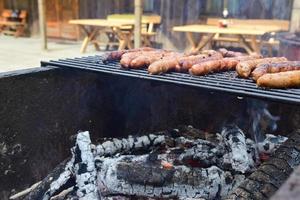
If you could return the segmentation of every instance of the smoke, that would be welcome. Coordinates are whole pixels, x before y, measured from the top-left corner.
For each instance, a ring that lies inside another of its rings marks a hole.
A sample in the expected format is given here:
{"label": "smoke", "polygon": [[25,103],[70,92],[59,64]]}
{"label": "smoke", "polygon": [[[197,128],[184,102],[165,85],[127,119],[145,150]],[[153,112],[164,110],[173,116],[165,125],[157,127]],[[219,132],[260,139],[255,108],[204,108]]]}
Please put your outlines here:
{"label": "smoke", "polygon": [[250,125],[250,129],[249,132],[256,143],[261,142],[265,139],[265,135],[273,132],[276,131],[277,127],[277,121],[281,119],[279,118],[281,117],[272,115],[268,109],[268,104],[262,101],[261,101],[253,99],[247,101],[247,113],[250,118],[249,121]]}

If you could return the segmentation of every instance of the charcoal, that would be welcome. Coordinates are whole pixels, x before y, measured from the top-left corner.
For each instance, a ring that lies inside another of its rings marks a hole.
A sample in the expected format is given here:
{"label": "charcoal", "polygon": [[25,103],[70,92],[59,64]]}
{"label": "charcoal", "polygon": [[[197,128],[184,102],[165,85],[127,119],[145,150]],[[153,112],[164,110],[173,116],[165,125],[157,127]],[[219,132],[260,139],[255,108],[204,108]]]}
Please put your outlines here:
{"label": "charcoal", "polygon": [[[60,167],[52,181],[48,180],[41,183],[42,187],[36,191],[31,192],[31,194],[42,194],[43,198],[37,198],[47,200],[54,197],[58,199],[82,199],[86,200],[95,199],[186,199],[221,199],[227,196],[234,199],[238,199],[242,197],[264,198],[276,190],[292,169],[299,161],[299,148],[292,145],[299,140],[300,136],[288,140],[282,145],[286,138],[279,136],[268,135],[264,141],[258,143],[246,138],[244,133],[235,125],[225,126],[221,133],[204,140],[202,133],[189,126],[182,133],[178,130],[169,131],[135,137],[131,136],[121,139],[114,138],[108,139],[97,145],[92,144],[88,132],[81,132],[77,134],[75,147],[71,148],[72,156],[64,168]],[[269,154],[276,150],[272,160],[261,165],[256,172],[257,176],[250,175],[247,182],[243,182],[246,176],[255,169],[260,162],[259,155],[263,153]],[[197,137],[198,133],[202,135]]]}
{"label": "charcoal", "polygon": [[[182,199],[189,198],[199,198],[212,199],[224,197],[244,179],[244,175],[234,175],[215,166],[203,169],[201,168],[191,168],[181,165],[175,166],[171,169],[163,169],[159,164],[149,167],[147,164],[147,156],[143,155],[141,156],[121,156],[117,158],[109,158],[105,159],[101,170],[98,174],[98,185],[102,195],[106,196],[120,194],[158,198],[178,198]],[[142,174],[143,172],[146,173],[139,178],[138,174]]]}
{"label": "charcoal", "polygon": [[129,136],[128,138],[118,139],[114,138],[114,139],[103,142],[103,143],[96,146],[96,155],[101,157],[102,156],[112,156],[118,153],[127,153],[133,150],[148,149],[153,146],[164,144],[166,141],[166,139],[164,135],[159,135],[149,134],[151,135],[137,137]]}
{"label": "charcoal", "polygon": [[254,166],[254,163],[251,157],[250,159],[247,151],[246,138],[244,134],[241,129],[234,125],[230,126],[225,126],[221,133],[224,139],[225,145],[229,146],[229,150],[230,152],[226,155],[224,155],[224,163],[231,163],[232,168],[237,171],[240,172],[244,173],[251,170]]}
{"label": "charcoal", "polygon": [[56,193],[61,190],[61,189],[70,179],[73,176],[74,172],[73,166],[74,162],[74,157],[72,157],[70,161],[68,161],[65,167],[63,172],[60,174],[58,178],[51,183],[49,188],[45,193],[43,196],[43,200],[48,200]]}
{"label": "charcoal", "polygon": [[285,142],[288,138],[283,136],[277,135],[277,136],[270,134],[266,134],[266,137],[264,141],[260,142],[257,144],[259,152],[264,153],[269,153],[269,154],[274,152],[281,144]]}
{"label": "charcoal", "polygon": [[78,133],[74,155],[75,159],[74,164],[74,169],[76,176],[77,195],[79,199],[88,200],[95,200],[99,199],[99,197],[96,182],[96,170],[94,162],[94,157],[91,148],[91,142],[89,134],[89,132],[85,131],[87,132],[82,132]]}
{"label": "charcoal", "polygon": [[[289,176],[293,171],[300,163],[300,149],[294,147],[299,145],[300,137],[300,131],[296,131],[296,132],[290,135],[288,140],[287,140],[275,151],[270,159],[264,163],[261,164],[255,172],[251,174],[248,178],[243,181],[237,189],[233,191],[231,195],[226,199],[248,199],[250,194],[251,199],[260,199],[263,195],[264,199],[269,199],[281,185]],[[256,187],[252,187],[255,181]],[[241,193],[241,191],[246,191],[248,192]],[[240,198],[236,198],[237,195]],[[256,196],[260,194],[261,196]]]}

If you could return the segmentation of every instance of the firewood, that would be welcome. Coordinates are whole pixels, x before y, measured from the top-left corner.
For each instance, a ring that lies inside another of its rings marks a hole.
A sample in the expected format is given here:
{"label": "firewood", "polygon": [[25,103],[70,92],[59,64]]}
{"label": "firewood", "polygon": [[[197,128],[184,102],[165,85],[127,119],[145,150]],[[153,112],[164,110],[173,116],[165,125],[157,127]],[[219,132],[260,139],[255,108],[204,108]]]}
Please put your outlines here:
{"label": "firewood", "polygon": [[82,132],[78,133],[77,137],[76,144],[74,151],[74,169],[76,177],[77,197],[78,195],[79,199],[94,200],[100,199],[97,188],[96,181],[96,170],[95,166],[94,157],[91,148],[91,142],[89,134],[89,132],[85,131],[87,132]]}
{"label": "firewood", "polygon": [[102,170],[98,172],[98,185],[99,189],[104,196],[108,196],[116,194],[122,194],[136,196],[141,196],[155,198],[178,198],[182,199],[191,198],[197,198],[214,199],[224,197],[244,179],[244,175],[234,175],[215,166],[208,168],[189,168],[183,165],[175,166],[171,169],[166,169],[161,167],[160,164],[148,163],[146,156],[142,155],[143,156],[123,156],[116,158],[106,158],[103,164]]}

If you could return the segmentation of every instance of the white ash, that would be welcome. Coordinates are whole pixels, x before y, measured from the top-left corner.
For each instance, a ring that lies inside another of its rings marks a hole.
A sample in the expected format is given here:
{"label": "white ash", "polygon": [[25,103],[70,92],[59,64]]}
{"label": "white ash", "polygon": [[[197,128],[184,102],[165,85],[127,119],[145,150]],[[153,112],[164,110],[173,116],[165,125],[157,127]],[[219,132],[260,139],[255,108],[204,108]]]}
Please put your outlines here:
{"label": "white ash", "polygon": [[91,142],[89,134],[89,132],[85,131],[87,132],[79,132],[77,136],[76,143],[75,152],[74,150],[75,156],[74,154],[75,159],[74,166],[76,177],[77,195],[79,199],[86,200],[95,200],[99,199],[98,191],[96,183],[96,175],[97,177],[94,158],[91,148]]}
{"label": "white ash", "polygon": [[260,153],[266,153],[270,154],[274,152],[281,144],[285,142],[288,138],[280,135],[275,136],[275,135],[270,134],[266,134],[266,136],[265,140],[257,144],[257,147]]}
{"label": "white ash", "polygon": [[159,186],[148,184],[140,184],[132,183],[119,177],[118,165],[124,162],[134,165],[147,162],[147,156],[144,155],[140,156],[121,156],[117,158],[108,158],[103,162],[102,169],[98,174],[98,183],[99,189],[104,196],[123,194],[125,195],[158,198],[177,198],[181,199],[192,198],[197,198],[214,199],[218,197],[224,197],[244,179],[244,175],[232,175],[229,171],[224,171],[215,166],[203,169],[201,168],[190,168],[181,165],[173,167],[171,175],[172,175],[171,180],[164,180],[163,186]]}
{"label": "white ash", "polygon": [[151,135],[138,137],[128,136],[128,138],[118,139],[115,138],[111,140],[105,142],[96,146],[96,150],[95,154],[98,156],[112,156],[116,154],[117,153],[126,153],[132,151],[132,150],[147,149],[152,145],[154,146],[159,145],[165,143],[165,136],[163,135],[159,135],[149,134]]}
{"label": "white ash", "polygon": [[69,162],[68,161],[65,167],[65,171],[60,174],[59,177],[50,184],[50,187],[46,192],[43,197],[43,200],[49,200],[60,188],[64,186],[69,179],[73,176],[74,172],[73,166],[74,164],[74,158],[73,156]]}
{"label": "white ash", "polygon": [[240,172],[244,173],[250,170],[250,169],[253,164],[253,163],[249,157],[247,152],[246,139],[245,134],[236,126],[228,126],[224,128],[223,129],[221,133],[223,137],[225,143],[230,149],[228,156],[230,158],[224,157],[229,160],[233,169]]}

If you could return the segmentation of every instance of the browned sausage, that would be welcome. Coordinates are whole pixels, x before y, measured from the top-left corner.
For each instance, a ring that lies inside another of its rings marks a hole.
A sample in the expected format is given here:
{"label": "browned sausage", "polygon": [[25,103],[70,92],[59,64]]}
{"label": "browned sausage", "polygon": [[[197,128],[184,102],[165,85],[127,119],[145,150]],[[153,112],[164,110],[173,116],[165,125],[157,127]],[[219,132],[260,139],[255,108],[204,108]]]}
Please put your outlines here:
{"label": "browned sausage", "polygon": [[113,51],[106,54],[104,56],[103,62],[115,61],[120,60],[123,54],[131,52],[144,51],[151,51],[155,50],[155,49],[148,47],[141,47],[143,48],[138,48],[134,49],[126,50]]}
{"label": "browned sausage", "polygon": [[149,66],[152,63],[163,58],[164,56],[171,55],[172,52],[165,51],[163,50],[159,50],[161,51],[156,51],[144,52],[140,55],[132,60],[130,63],[129,68],[133,68],[136,69]]}
{"label": "browned sausage", "polygon": [[175,71],[176,69],[176,65],[178,64],[178,60],[175,58],[168,57],[170,58],[165,58],[161,60],[155,62],[151,64],[148,68],[148,73],[153,75],[158,74],[167,73],[165,72],[171,71]]}
{"label": "browned sausage", "polygon": [[274,88],[285,88],[296,87],[300,87],[300,70],[296,71],[291,71],[275,73],[266,74],[257,79],[257,85],[261,87]]}
{"label": "browned sausage", "polygon": [[214,54],[210,55],[206,54],[201,54],[199,55],[186,57],[180,60],[179,61],[180,69],[182,72],[186,72],[194,65],[201,62],[212,60],[218,60],[223,58],[223,56],[219,53]]}
{"label": "browned sausage", "polygon": [[192,66],[192,68],[190,68],[189,73],[193,75],[205,75],[209,73],[216,72],[218,72],[230,70],[234,70],[239,61],[238,60],[230,59],[222,59],[220,60],[214,60],[202,62]]}
{"label": "browned sausage", "polygon": [[125,68],[129,68],[131,61],[138,57],[138,56],[142,55],[143,52],[141,51],[137,51],[139,52],[131,52],[123,54],[120,61],[121,67]]}
{"label": "browned sausage", "polygon": [[244,56],[246,55],[240,52],[230,51],[224,48],[222,48],[217,51],[221,53],[223,57],[237,57]]}
{"label": "browned sausage", "polygon": [[231,70],[235,70],[235,69],[237,65],[240,61],[244,61],[253,59],[257,58],[254,56],[242,56],[238,57],[234,57],[226,58],[218,60],[214,60],[202,62],[192,66],[189,71],[190,74],[195,75],[204,75],[213,72],[218,72]]}
{"label": "browned sausage", "polygon": [[284,61],[286,62],[271,63],[263,64],[259,64],[251,74],[252,78],[256,81],[257,79],[265,74],[270,73],[275,73],[287,71],[291,71],[300,70],[300,61]]}
{"label": "browned sausage", "polygon": [[165,73],[171,71],[178,71],[178,69],[177,68],[179,59],[183,57],[185,55],[183,54],[174,52],[172,53],[166,54],[162,59],[154,62],[148,67],[148,73],[151,74],[155,75],[156,74],[160,74]]}
{"label": "browned sausage", "polygon": [[252,60],[245,61],[241,62],[236,66],[236,70],[239,76],[244,78],[248,78],[253,70],[255,69],[258,64],[265,63],[272,63],[276,62],[287,61],[287,59],[283,57],[273,57],[271,58],[264,58]]}

